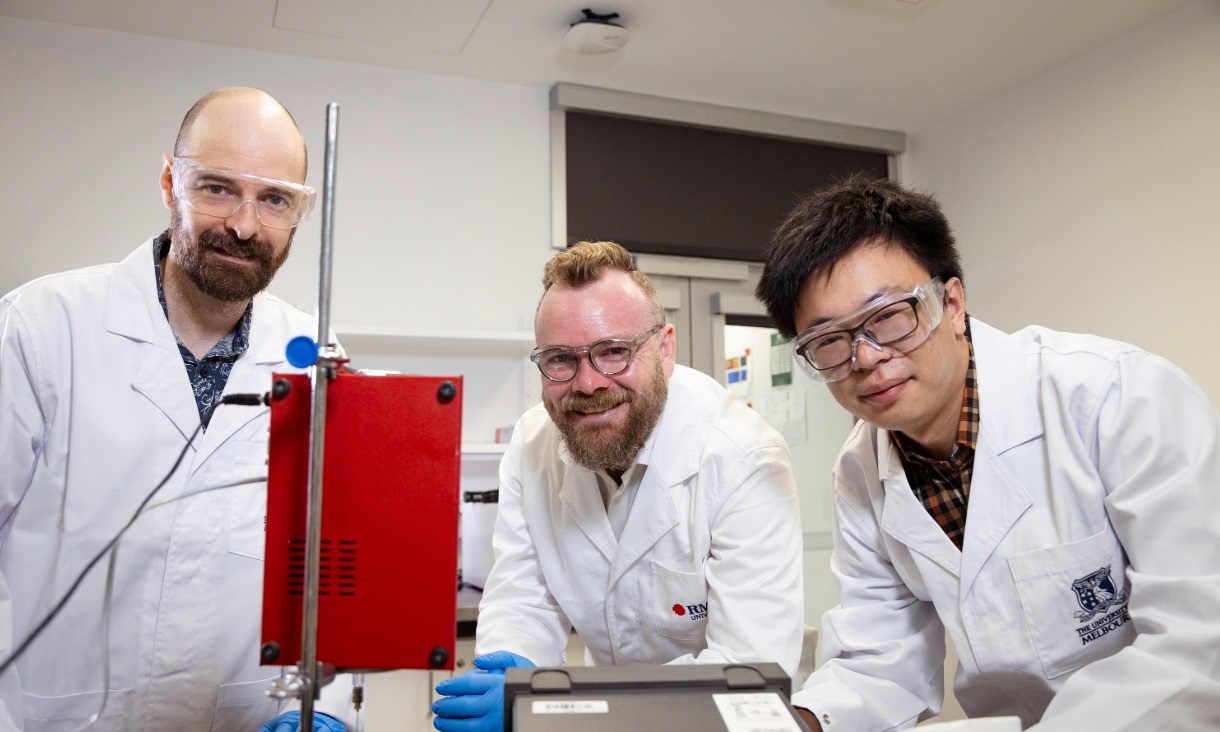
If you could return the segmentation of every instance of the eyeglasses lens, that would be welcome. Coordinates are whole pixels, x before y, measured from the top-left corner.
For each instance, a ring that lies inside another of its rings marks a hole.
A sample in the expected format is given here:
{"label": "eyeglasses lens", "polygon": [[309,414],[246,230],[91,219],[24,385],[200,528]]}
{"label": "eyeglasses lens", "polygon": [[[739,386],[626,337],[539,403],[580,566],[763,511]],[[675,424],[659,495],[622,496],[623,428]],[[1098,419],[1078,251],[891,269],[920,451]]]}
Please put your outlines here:
{"label": "eyeglasses lens", "polygon": [[588,353],[590,362],[597,371],[606,376],[613,376],[623,372],[628,368],[637,349],[664,326],[659,325],[631,340],[623,340],[613,339],[601,341],[590,346],[581,348],[554,348],[534,353],[531,357],[538,365],[543,374],[552,381],[565,382],[573,378],[578,371],[581,354]]}
{"label": "eyeglasses lens", "polygon": [[182,193],[187,203],[196,210],[208,215],[225,218],[234,215],[246,203],[253,204],[259,220],[263,225],[274,228],[291,229],[299,223],[303,215],[305,198],[300,192],[285,188],[270,187],[263,183],[242,180],[243,176],[192,168],[184,171],[181,178]]}
{"label": "eyeglasses lens", "polygon": [[620,341],[598,343],[590,351],[590,356],[595,367],[602,373],[606,375],[614,375],[622,372],[629,366],[633,353],[631,343]]}
{"label": "eyeglasses lens", "polygon": [[819,336],[806,345],[804,353],[807,359],[819,370],[831,369],[851,360],[853,344],[857,333],[861,333],[877,344],[883,346],[894,344],[912,335],[920,326],[913,299],[907,299],[890,305],[874,313],[859,326],[849,331],[845,330],[836,331]]}

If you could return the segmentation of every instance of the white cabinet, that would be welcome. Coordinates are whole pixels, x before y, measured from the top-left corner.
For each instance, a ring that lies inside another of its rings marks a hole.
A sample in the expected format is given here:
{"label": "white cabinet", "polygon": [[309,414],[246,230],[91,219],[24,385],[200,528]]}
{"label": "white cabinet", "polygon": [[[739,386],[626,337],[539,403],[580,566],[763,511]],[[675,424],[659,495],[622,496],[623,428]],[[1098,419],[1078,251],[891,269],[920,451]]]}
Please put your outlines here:
{"label": "white cabinet", "polygon": [[535,343],[533,333],[528,331],[454,330],[360,326],[336,326],[335,330],[354,368],[394,371],[406,374],[463,376],[463,454],[472,459],[498,459],[504,448],[495,443],[496,429],[512,426],[520,415],[540,399],[540,377],[528,357]]}
{"label": "white cabinet", "polygon": [[[524,411],[540,400],[541,378],[528,356],[535,344],[534,333],[525,331],[461,330],[336,326],[336,332],[354,368],[392,371],[415,375],[462,376],[463,382],[461,491],[484,492],[498,488],[498,465],[508,445],[495,441],[497,430],[507,431]],[[491,527],[494,521],[494,504],[462,504],[461,564],[465,581],[481,586],[491,565]]]}
{"label": "white cabinet", "polygon": [[[391,371],[415,375],[462,376],[463,389],[461,490],[486,492],[498,486],[498,464],[508,445],[495,442],[496,429],[511,427],[522,413],[539,400],[541,391],[539,372],[527,357],[535,344],[533,332],[336,326],[335,330],[353,368]],[[434,686],[449,672],[397,671],[368,674],[366,687],[365,730],[395,730],[411,732],[432,730],[431,706]],[[494,520],[494,504],[463,504],[461,563],[464,568],[479,568],[481,576],[466,576],[467,581],[483,580],[490,565],[490,522]],[[455,664],[459,674],[471,669],[473,638],[457,640]],[[480,534],[472,541],[473,527]]]}
{"label": "white cabinet", "polygon": [[366,677],[364,719],[365,732],[435,732],[432,722],[431,704],[437,698],[434,692],[436,684],[452,675],[460,675],[473,667],[474,639],[458,639],[455,650],[455,668],[454,672],[409,670],[369,673]]}

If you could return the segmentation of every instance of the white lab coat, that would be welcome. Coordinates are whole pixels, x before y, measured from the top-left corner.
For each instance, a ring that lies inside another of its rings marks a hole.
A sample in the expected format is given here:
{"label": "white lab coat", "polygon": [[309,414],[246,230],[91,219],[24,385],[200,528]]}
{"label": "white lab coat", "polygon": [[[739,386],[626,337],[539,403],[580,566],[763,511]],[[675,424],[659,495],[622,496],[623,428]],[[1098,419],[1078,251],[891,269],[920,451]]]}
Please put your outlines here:
{"label": "white lab coat", "polygon": [[[89,559],[121,529],[147,494],[163,479],[201,420],[174,336],[157,299],[150,239],[120,264],[99,266],[41,278],[0,300],[0,657],[5,658],[62,595]],[[209,492],[158,508],[139,519],[120,543],[110,618],[110,690],[106,711],[92,730],[255,730],[282,710],[263,693],[281,669],[259,666],[265,481],[252,485]],[[76,728],[97,710],[103,688],[101,618],[107,562],[97,564],[61,613],[0,682],[0,729],[65,730]],[[220,406],[157,500],[246,477],[265,477],[269,418],[267,407]],[[263,393],[269,389],[272,371],[291,371],[283,356],[287,339],[314,331],[312,319],[275,298],[261,294],[255,298],[249,350],[235,362],[224,393]],[[326,689],[327,711],[344,717],[343,689]]]}
{"label": "white lab coat", "polygon": [[774,661],[793,673],[801,648],[803,622],[802,539],[790,455],[784,440],[754,412],[705,375],[678,365],[669,381],[669,400],[645,450],[650,459],[620,540],[616,541],[593,473],[571,461],[547,412],[541,404],[526,412],[514,428],[512,442],[501,464],[498,513],[493,538],[495,560],[479,610],[477,653],[503,649],[523,655],[539,665],[561,665],[570,629],[574,627],[597,665]]}
{"label": "white lab coat", "polygon": [[[861,422],[848,440],[835,468],[835,530],[832,568],[842,591],[842,605],[823,616],[821,656],[825,661],[792,701],[814,712],[829,730],[867,731],[906,727],[940,710],[946,627],[961,655],[953,690],[969,716],[1015,715],[1040,730],[1216,729],[1220,722],[1220,440],[1216,412],[1195,384],[1172,364],[1127,344],[1033,327],[1009,336],[972,319],[981,419],[972,477],[964,549],[959,553],[912,492],[889,434]],[[1108,572],[1101,596],[1086,587]],[[1085,620],[1086,605],[1105,608]],[[1108,593],[1111,605],[1094,602]]]}

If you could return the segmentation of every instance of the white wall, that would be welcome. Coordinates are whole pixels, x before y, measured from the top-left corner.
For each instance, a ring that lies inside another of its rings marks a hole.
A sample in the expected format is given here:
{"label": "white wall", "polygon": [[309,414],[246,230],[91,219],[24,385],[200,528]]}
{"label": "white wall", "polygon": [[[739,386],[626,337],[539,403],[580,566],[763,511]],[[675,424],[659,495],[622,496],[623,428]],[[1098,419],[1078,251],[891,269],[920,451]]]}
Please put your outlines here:
{"label": "white wall", "polygon": [[[336,194],[333,322],[337,324],[520,330],[531,324],[542,265],[550,254],[548,90],[431,75],[0,17],[0,171],[0,219],[5,223],[0,242],[0,293],[42,274],[121,258],[168,223],[157,184],[162,154],[170,152],[182,116],[199,96],[221,85],[252,85],[266,90],[290,108],[304,131],[312,158],[308,183],[320,188],[326,103],[341,105]],[[320,215],[318,210],[297,237],[292,256],[270,290],[311,313],[315,304]]]}
{"label": "white wall", "polygon": [[1201,384],[1215,406],[1220,404],[1220,333],[1213,318],[1220,264],[1220,2],[1201,0],[1113,43],[934,128],[912,134],[903,165],[903,180],[940,195],[964,256],[969,312],[1007,331],[1034,323],[1068,331],[1090,332],[1131,342],[1171,359]]}
{"label": "white wall", "polygon": [[[0,272],[0,294],[40,275],[122,258],[169,223],[157,185],[162,155],[170,152],[183,114],[200,95],[223,85],[250,85],[265,89],[292,110],[305,135],[312,160],[308,183],[320,188],[326,103],[340,104],[332,324],[480,330],[531,330],[543,262],[550,256],[549,116],[547,90],[265,53],[0,17]],[[353,352],[355,365],[420,373],[465,373],[464,433],[470,442],[490,442],[496,426],[511,425],[524,409],[522,378],[539,379],[517,356],[463,352],[457,356],[433,349],[406,355],[382,348]],[[372,676],[367,701],[369,729],[429,729],[430,676],[422,671]],[[316,299],[320,217],[317,210],[295,239],[292,255],[270,290],[311,313]],[[463,462],[464,487],[473,479],[486,482],[486,465]]]}

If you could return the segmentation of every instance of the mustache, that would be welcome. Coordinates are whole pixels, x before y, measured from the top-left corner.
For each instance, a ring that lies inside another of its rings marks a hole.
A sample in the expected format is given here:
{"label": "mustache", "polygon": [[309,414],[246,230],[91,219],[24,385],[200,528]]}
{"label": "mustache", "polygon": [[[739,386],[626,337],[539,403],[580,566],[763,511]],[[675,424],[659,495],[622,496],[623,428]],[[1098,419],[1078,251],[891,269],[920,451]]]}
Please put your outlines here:
{"label": "mustache", "polygon": [[272,248],[269,243],[256,239],[240,240],[229,230],[221,232],[217,231],[204,231],[199,236],[200,244],[206,248],[213,249],[232,256],[256,259],[260,261],[271,261],[273,253]]}
{"label": "mustache", "polygon": [[572,394],[566,395],[558,401],[557,407],[562,413],[575,412],[585,414],[602,412],[624,403],[631,403],[635,397],[635,393],[627,390],[609,392],[602,392],[590,395]]}

